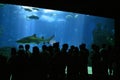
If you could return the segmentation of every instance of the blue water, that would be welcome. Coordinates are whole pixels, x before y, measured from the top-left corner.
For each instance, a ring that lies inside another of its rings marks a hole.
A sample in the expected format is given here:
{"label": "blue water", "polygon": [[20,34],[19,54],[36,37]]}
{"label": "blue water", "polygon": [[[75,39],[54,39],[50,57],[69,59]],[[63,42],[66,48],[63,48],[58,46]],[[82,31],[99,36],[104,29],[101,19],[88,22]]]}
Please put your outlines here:
{"label": "blue water", "polygon": [[[5,47],[16,47],[20,44],[16,42],[16,41],[24,37],[31,36],[31,35],[36,34],[38,38],[39,37],[44,36],[44,38],[47,38],[53,35],[55,35],[55,37],[51,40],[49,45],[51,45],[55,42],[59,42],[60,43],[60,47],[63,45],[61,44],[68,43],[70,47],[72,45],[78,46],[82,43],[86,43],[88,49],[89,47],[90,49],[91,44],[96,42],[97,44],[97,37],[96,39],[93,35],[93,33],[96,29],[99,33],[95,33],[98,35],[103,35],[107,39],[113,40],[114,38],[114,19],[101,17],[97,16],[83,14],[77,13],[69,12],[54,10],[40,8],[32,9],[30,6],[26,8],[25,6],[9,4],[5,4],[4,6],[0,7],[0,48]],[[32,15],[36,15],[39,19],[31,18],[28,17]],[[32,46],[36,45],[41,46],[43,43],[38,44],[32,43],[29,44]],[[98,42],[102,44],[103,43],[98,40]],[[27,9],[31,10],[32,11],[24,10]],[[102,40],[102,36],[100,39]],[[108,39],[107,37],[108,35]],[[103,40],[104,42],[104,39]]]}

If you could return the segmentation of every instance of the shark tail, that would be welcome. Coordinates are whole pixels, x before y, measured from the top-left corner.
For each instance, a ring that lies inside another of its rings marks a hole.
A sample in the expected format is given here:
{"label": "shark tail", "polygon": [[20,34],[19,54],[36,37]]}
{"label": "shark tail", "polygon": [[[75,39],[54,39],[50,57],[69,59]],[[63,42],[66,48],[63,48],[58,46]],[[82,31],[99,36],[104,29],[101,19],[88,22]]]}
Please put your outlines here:
{"label": "shark tail", "polygon": [[49,43],[51,42],[49,41],[55,37],[55,35],[54,35],[53,35],[47,39],[46,42]]}
{"label": "shark tail", "polygon": [[54,38],[55,36],[56,35],[52,35],[49,39],[50,40]]}

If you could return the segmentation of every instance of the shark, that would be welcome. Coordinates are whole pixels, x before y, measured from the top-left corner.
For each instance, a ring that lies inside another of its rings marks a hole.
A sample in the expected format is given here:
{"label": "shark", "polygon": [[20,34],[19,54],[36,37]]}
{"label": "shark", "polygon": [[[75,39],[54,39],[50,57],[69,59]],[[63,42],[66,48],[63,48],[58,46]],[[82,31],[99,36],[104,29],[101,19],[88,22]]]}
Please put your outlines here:
{"label": "shark", "polygon": [[25,37],[22,38],[16,41],[18,43],[23,43],[21,44],[29,43],[27,44],[31,43],[35,43],[38,44],[43,43],[43,44],[47,43],[51,43],[49,42],[56,36],[54,35],[50,36],[50,37],[45,39],[44,36],[40,37],[37,37],[36,34],[33,34],[33,35]]}

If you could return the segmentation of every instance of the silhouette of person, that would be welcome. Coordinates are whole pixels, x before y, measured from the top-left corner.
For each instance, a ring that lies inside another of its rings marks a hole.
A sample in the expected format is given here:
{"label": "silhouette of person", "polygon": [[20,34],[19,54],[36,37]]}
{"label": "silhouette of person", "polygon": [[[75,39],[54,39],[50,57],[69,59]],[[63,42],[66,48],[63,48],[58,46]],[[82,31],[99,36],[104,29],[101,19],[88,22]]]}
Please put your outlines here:
{"label": "silhouette of person", "polygon": [[0,55],[0,80],[9,80],[9,73],[7,63],[7,57],[6,57],[2,55]]}
{"label": "silhouette of person", "polygon": [[81,63],[80,70],[80,74],[81,78],[86,80],[88,78],[88,74],[87,67],[88,63],[89,51],[86,47],[86,44],[84,43],[79,46],[80,50],[80,65]]}
{"label": "silhouette of person", "polygon": [[92,44],[91,48],[92,47],[91,55],[92,54],[91,58],[92,64],[92,74],[93,80],[99,80],[100,74],[100,70],[99,72],[100,68],[100,57],[99,48],[96,44]]}
{"label": "silhouette of person", "polygon": [[102,44],[102,46],[100,50],[101,62],[101,68],[100,69],[102,78],[106,79],[108,76],[108,58],[107,45],[106,44]]}
{"label": "silhouette of person", "polygon": [[16,64],[17,56],[17,52],[16,48],[11,48],[11,56],[8,61],[9,68],[10,74],[10,78],[12,76],[11,80],[17,80],[16,75],[16,70],[17,72],[16,67],[17,62]]}
{"label": "silhouette of person", "polygon": [[28,79],[33,80],[41,80],[41,69],[42,71],[41,67],[42,63],[41,65],[41,60],[39,48],[36,46],[34,46],[32,50],[32,54],[30,58],[30,66],[31,64],[30,68],[30,72],[29,75],[30,73],[29,77],[31,77]]}
{"label": "silhouette of person", "polygon": [[25,47],[25,53],[27,57],[30,57],[31,53],[29,49],[30,49],[30,45],[28,44],[26,44]]}
{"label": "silhouette of person", "polygon": [[17,76],[16,74],[17,80],[24,80],[26,77],[25,73],[26,69],[27,59],[25,53],[24,46],[23,45],[19,45],[19,51],[18,49],[17,54],[16,67],[17,68],[16,72]]}

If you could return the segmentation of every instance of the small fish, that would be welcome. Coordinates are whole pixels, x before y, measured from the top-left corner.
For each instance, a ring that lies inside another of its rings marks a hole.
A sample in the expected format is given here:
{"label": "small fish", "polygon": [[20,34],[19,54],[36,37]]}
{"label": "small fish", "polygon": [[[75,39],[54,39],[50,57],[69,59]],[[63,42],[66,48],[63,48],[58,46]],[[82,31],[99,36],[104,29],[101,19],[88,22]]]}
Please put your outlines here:
{"label": "small fish", "polygon": [[24,8],[25,11],[32,12],[32,10],[28,8]]}
{"label": "small fish", "polygon": [[76,18],[80,15],[76,14],[75,17]]}
{"label": "small fish", "polygon": [[27,16],[27,18],[37,20],[39,19],[39,17],[35,15],[30,15],[32,16]]}
{"label": "small fish", "polygon": [[66,18],[68,19],[69,18],[73,18],[73,16],[71,15],[67,15]]}
{"label": "small fish", "polygon": [[39,8],[37,8],[33,7],[32,10],[40,11],[39,10]]}

